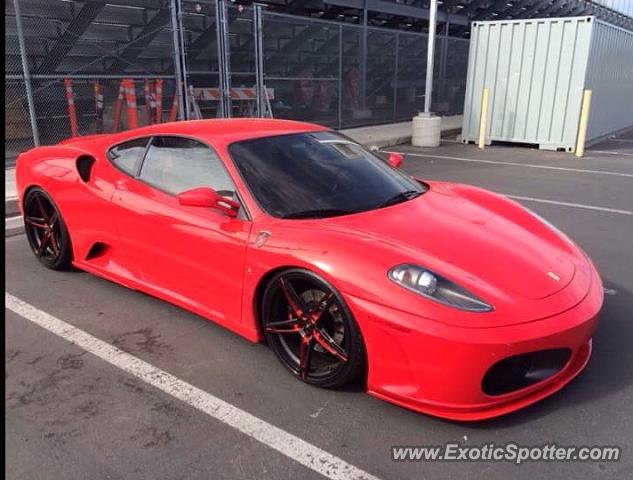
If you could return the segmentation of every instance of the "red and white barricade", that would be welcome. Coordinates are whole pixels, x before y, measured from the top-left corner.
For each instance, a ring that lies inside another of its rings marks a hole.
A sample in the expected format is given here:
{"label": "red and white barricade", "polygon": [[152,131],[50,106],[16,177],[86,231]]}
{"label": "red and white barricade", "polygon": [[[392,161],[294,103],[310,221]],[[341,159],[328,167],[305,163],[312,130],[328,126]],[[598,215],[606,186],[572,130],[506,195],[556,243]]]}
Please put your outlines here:
{"label": "red and white barricade", "polygon": [[[242,87],[230,88],[230,96],[231,100],[242,101],[255,101],[257,97],[256,90],[255,88]],[[219,88],[194,88],[194,92],[195,98],[199,101],[219,101],[221,97],[221,93]],[[266,88],[267,96],[269,100],[274,100],[274,89],[270,88]]]}

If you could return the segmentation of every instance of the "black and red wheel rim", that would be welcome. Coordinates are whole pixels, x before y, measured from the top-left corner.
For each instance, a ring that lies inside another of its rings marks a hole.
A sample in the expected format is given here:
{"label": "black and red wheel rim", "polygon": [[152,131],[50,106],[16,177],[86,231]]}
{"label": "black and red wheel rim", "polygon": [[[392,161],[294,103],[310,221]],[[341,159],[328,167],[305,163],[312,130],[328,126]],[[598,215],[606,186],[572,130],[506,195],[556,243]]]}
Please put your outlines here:
{"label": "black and red wheel rim", "polygon": [[277,352],[283,363],[303,380],[320,380],[332,376],[349,361],[351,345],[348,315],[337,295],[327,286],[300,274],[282,276],[276,282],[264,328],[267,337],[278,344]]}
{"label": "black and red wheel rim", "polygon": [[62,235],[61,224],[58,211],[45,194],[38,191],[29,194],[25,208],[25,215],[24,220],[26,233],[32,249],[36,256],[42,260],[51,261],[55,261],[61,255],[62,247]]}

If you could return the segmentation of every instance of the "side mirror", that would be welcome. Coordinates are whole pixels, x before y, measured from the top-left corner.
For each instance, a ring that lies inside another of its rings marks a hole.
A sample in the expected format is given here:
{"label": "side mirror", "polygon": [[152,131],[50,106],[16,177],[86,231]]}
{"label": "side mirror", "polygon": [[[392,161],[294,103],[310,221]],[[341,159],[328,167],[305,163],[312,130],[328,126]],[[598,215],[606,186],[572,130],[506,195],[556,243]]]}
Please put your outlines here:
{"label": "side mirror", "polygon": [[403,160],[403,154],[393,152],[389,154],[388,160],[388,164],[395,168],[400,168],[402,164]]}
{"label": "side mirror", "polygon": [[213,208],[221,211],[231,217],[236,217],[240,206],[238,202],[224,197],[220,195],[214,190],[208,187],[198,187],[182,192],[177,195],[180,205],[189,206]]}

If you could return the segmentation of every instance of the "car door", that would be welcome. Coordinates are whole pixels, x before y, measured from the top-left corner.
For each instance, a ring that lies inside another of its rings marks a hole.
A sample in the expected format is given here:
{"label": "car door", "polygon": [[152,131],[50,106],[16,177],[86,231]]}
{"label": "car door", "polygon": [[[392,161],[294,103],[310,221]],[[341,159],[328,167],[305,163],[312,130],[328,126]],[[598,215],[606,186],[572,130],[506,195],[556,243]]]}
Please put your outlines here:
{"label": "car door", "polygon": [[210,147],[192,139],[174,136],[156,136],[151,139],[140,166],[133,173],[118,182],[112,202],[117,210],[115,222],[121,243],[127,251],[129,262],[137,273],[140,281],[149,286],[158,295],[200,311],[225,324],[239,323],[241,319],[241,301],[246,247],[251,225],[243,206],[234,218],[216,209],[181,205],[176,197],[179,193],[196,187],[210,187],[222,195],[238,199],[235,186],[220,158]]}

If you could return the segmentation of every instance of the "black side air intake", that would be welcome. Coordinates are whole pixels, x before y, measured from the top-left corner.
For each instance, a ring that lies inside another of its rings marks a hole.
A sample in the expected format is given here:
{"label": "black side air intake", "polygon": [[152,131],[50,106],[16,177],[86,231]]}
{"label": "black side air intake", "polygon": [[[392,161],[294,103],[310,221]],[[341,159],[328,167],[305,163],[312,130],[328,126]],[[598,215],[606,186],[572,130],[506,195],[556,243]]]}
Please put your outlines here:
{"label": "black side air intake", "polygon": [[91,177],[91,173],[95,162],[95,158],[91,156],[87,155],[82,155],[77,159],[76,164],[77,170],[79,175],[83,182],[89,182]]}

